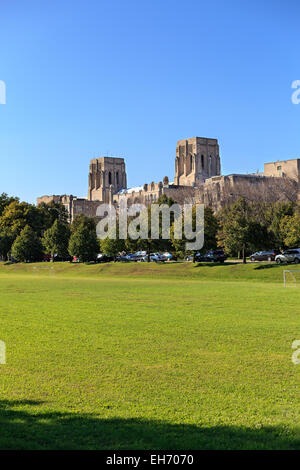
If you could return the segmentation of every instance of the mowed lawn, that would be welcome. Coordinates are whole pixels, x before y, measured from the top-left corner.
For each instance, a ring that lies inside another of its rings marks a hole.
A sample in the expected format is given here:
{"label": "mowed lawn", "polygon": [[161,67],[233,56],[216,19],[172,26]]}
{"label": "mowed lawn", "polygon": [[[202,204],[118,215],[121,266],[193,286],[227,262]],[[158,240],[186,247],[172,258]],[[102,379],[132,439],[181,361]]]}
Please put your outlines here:
{"label": "mowed lawn", "polygon": [[168,265],[140,264],[91,266],[56,263],[52,272],[45,264],[5,266],[0,264],[0,340],[5,341],[7,349],[7,365],[0,365],[0,449],[300,449],[300,367],[291,362],[293,340],[300,339],[300,284],[295,288],[283,288],[281,267],[264,265],[197,266],[190,263]]}

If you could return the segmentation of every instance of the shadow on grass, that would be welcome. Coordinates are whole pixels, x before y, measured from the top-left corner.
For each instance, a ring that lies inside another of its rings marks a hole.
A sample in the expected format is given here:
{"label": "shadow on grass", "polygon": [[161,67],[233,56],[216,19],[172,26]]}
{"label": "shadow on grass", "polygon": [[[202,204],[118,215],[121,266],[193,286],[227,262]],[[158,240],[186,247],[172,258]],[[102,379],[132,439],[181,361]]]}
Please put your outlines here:
{"label": "shadow on grass", "polygon": [[282,267],[282,265],[280,264],[273,263],[275,264],[262,264],[255,267],[254,270],[258,270],[269,269],[278,268]]}
{"label": "shadow on grass", "polygon": [[219,266],[219,267],[223,266],[224,267],[229,266],[233,266],[233,265],[237,266],[242,264],[239,262],[226,262],[222,263],[216,262],[199,262],[194,266],[195,268],[202,267],[214,267]]}
{"label": "shadow on grass", "polygon": [[[41,411],[37,413],[36,407],[43,402],[16,400],[18,401],[1,400],[0,405],[0,449],[75,449],[140,450],[149,449],[162,450],[223,449],[300,449],[300,437],[296,437],[283,428],[270,426],[257,429],[234,426],[199,427],[194,425],[174,424],[157,421],[148,421],[141,419],[124,419],[118,418],[106,419],[98,418],[93,415],[67,412],[51,412]],[[29,409],[32,405],[35,409]]]}

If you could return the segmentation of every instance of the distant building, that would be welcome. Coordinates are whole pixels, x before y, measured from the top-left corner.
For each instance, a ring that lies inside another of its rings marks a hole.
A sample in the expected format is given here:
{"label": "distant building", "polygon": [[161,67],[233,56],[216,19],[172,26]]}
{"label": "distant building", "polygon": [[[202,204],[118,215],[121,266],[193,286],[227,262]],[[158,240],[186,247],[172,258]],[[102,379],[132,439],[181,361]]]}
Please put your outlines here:
{"label": "distant building", "polygon": [[230,194],[238,187],[242,188],[247,186],[265,188],[271,187],[276,182],[275,178],[288,178],[300,182],[300,159],[295,159],[266,163],[264,167],[264,173],[221,175],[221,167],[218,140],[209,138],[195,137],[178,141],[176,149],[174,182],[170,183],[168,177],[164,176],[163,181],[146,183],[141,186],[133,188],[127,188],[127,178],[125,162],[124,158],[104,156],[91,160],[89,168],[88,193],[88,198],[79,198],[75,196],[62,195],[42,196],[37,199],[37,203],[54,201],[62,203],[66,208],[70,216],[70,222],[80,213],[95,218],[97,207],[102,203],[113,203],[117,208],[121,197],[126,199],[128,205],[137,203],[150,204],[158,200],[160,196],[164,194],[180,203],[192,200],[210,206],[216,211],[222,207]]}

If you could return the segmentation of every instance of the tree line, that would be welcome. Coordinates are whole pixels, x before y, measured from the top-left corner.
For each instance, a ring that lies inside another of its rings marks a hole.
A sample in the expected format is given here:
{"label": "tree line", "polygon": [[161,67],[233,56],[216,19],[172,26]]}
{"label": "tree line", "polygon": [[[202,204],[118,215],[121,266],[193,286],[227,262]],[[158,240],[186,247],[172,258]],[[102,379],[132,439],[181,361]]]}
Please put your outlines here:
{"label": "tree line", "polygon": [[63,205],[52,201],[47,204],[42,202],[38,207],[25,202],[20,202],[18,198],[2,193],[0,197],[0,256],[4,261],[11,257],[17,261],[38,261],[43,260],[45,254],[50,255],[53,261],[55,256],[64,259],[75,256],[84,261],[94,260],[99,250],[99,245],[96,233],[96,224],[94,219],[81,215],[75,218],[70,225],[68,213]]}
{"label": "tree line", "polygon": [[[119,239],[118,234],[116,239],[107,238],[102,240],[97,240],[95,220],[84,215],[77,216],[70,225],[69,216],[63,204],[53,202],[47,203],[41,203],[38,207],[2,193],[0,197],[0,257],[5,260],[11,257],[18,261],[35,261],[42,260],[45,254],[50,255],[54,261],[55,256],[64,259],[75,256],[84,261],[94,260],[99,252],[114,256],[123,251],[128,252],[144,251],[149,252],[171,252],[182,258],[189,254],[185,248],[185,240],[174,239],[174,233],[171,226],[171,234],[170,239],[151,240],[150,227],[148,239]],[[252,252],[264,249],[282,249],[300,246],[300,207],[295,201],[272,202],[250,201],[243,197],[239,197],[233,202],[227,204],[215,215],[210,207],[205,207],[204,216],[204,244],[202,251],[223,247],[229,256],[243,255],[244,259]],[[156,203],[172,205],[175,201],[163,195]]]}

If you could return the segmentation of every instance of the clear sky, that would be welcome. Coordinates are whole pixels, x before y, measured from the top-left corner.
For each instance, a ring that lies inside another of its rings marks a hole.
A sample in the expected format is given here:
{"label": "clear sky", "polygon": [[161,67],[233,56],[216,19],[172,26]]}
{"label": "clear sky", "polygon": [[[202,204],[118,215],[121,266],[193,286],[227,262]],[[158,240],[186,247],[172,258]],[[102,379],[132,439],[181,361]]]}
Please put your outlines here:
{"label": "clear sky", "polygon": [[6,105],[0,105],[0,190],[32,202],[42,194],[72,194],[86,197],[89,159],[103,155],[126,156],[128,187],[161,180],[166,174],[173,180],[176,140],[196,136],[219,138],[222,174],[237,172],[252,172],[263,168],[263,162],[300,157],[300,105],[292,105],[292,81],[300,79],[299,26],[300,3],[296,0],[219,0],[215,1],[187,0],[50,0],[0,0],[0,80],[5,81],[7,89]]}

